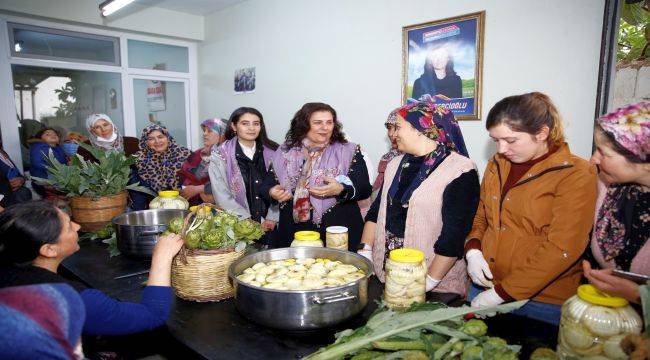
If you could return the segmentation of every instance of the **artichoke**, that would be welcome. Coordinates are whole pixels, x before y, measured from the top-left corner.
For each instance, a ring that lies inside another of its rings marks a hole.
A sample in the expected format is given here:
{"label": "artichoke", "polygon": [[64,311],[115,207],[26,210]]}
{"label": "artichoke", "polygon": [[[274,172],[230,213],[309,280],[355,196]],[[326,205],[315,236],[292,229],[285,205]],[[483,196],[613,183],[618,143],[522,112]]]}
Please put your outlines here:
{"label": "artichoke", "polygon": [[212,229],[213,228],[212,223],[213,222],[207,219],[201,219],[199,224],[196,230],[200,231],[202,233],[206,233]]}
{"label": "artichoke", "polygon": [[103,239],[111,237],[114,231],[113,227],[114,226],[110,223],[107,224],[102,228],[96,231],[97,238],[99,239]]}
{"label": "artichoke", "polygon": [[461,360],[482,360],[483,358],[483,349],[479,346],[470,346],[466,348],[465,348],[461,356]]}
{"label": "artichoke", "polygon": [[485,335],[487,332],[487,326],[484,321],[477,319],[471,319],[463,324],[460,330],[466,334],[473,336],[479,337]]}
{"label": "artichoke", "polygon": [[190,249],[196,249],[200,247],[201,245],[201,236],[200,232],[196,230],[193,230],[186,233],[185,236],[184,243],[185,241],[185,246]]}
{"label": "artichoke", "polygon": [[551,349],[547,348],[538,348],[530,355],[530,360],[559,360],[559,357],[556,352]]}
{"label": "artichoke", "polygon": [[250,219],[246,219],[236,223],[233,228],[234,233],[237,240],[253,241],[257,240],[263,236],[264,232],[261,228],[260,224]]}
{"label": "artichoke", "polygon": [[169,231],[177,234],[181,232],[184,224],[184,219],[181,217],[178,217],[174,218],[169,222],[167,230]]}
{"label": "artichoke", "polygon": [[207,249],[214,249],[221,248],[225,242],[225,236],[224,232],[219,229],[212,229],[207,232],[204,236],[203,241]]}

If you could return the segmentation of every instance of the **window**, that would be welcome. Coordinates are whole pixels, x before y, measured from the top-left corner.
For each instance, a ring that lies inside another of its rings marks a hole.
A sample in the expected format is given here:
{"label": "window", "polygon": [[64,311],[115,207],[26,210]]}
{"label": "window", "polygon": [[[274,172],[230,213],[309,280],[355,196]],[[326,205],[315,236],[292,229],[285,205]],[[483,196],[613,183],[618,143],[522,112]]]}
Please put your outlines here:
{"label": "window", "polygon": [[8,31],[11,44],[10,48],[12,56],[19,57],[45,59],[80,62],[120,66],[119,45],[119,38],[81,33],[13,23],[8,23]]}
{"label": "window", "polygon": [[159,124],[165,126],[177,142],[183,146],[187,146],[187,137],[188,131],[186,119],[186,102],[185,83],[174,81],[159,81],[155,80],[133,79],[135,113],[137,136],[139,137],[142,129],[151,124]]}
{"label": "window", "polygon": [[133,68],[162,70],[189,73],[188,47],[184,47],[141,41],[129,39],[128,42],[128,55],[129,67]]}

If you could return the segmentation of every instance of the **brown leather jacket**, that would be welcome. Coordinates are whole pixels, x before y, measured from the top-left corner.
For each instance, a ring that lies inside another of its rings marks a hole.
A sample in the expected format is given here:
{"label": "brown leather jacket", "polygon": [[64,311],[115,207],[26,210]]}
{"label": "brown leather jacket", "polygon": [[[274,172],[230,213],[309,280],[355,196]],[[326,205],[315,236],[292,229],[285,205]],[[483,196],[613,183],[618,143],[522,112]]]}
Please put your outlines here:
{"label": "brown leather jacket", "polygon": [[482,181],[479,207],[475,216],[472,230],[467,238],[479,240],[485,258],[489,265],[495,280],[511,297],[518,300],[531,298],[544,303],[561,304],[575,293],[581,277],[580,259],[589,241],[589,234],[592,227],[597,190],[597,175],[595,167],[571,153],[566,143],[546,159],[536,164],[504,195],[501,190],[510,170],[510,161],[497,154],[489,162]]}

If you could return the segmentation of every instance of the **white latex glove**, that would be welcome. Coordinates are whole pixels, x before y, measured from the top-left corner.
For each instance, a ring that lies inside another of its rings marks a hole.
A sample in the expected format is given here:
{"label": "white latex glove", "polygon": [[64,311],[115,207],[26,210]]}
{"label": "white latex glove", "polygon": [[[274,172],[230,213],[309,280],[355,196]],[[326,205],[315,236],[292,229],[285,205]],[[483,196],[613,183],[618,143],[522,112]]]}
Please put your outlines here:
{"label": "white latex glove", "polygon": [[373,263],[373,255],[372,248],[369,244],[365,244],[364,242],[364,246],[362,250],[358,250],[357,253],[358,254],[366,258],[372,263]]}
{"label": "white latex glove", "polygon": [[493,288],[494,286],[492,281],[493,277],[488,264],[485,259],[481,251],[476,249],[470,249],[465,256],[467,263],[467,270],[470,277],[475,284],[484,287],[489,288]]}
{"label": "white latex glove", "polygon": [[494,288],[491,288],[480,293],[472,300],[471,305],[473,307],[489,307],[498,305],[506,301],[499,296]]}
{"label": "white latex glove", "polygon": [[432,290],[439,284],[441,280],[437,280],[431,277],[431,276],[427,274],[426,279],[425,291],[428,292]]}

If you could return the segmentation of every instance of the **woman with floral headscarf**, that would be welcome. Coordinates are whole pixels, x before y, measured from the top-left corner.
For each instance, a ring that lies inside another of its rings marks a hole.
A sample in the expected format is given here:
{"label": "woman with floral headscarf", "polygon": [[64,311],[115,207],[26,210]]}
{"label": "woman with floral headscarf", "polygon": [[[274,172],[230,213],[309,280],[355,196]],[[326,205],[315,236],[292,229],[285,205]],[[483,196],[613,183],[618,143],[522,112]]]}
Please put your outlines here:
{"label": "woman with floral headscarf", "polygon": [[[190,150],[179,145],[164,126],[153,124],[146,127],[142,130],[139,145],[140,150],[136,155],[135,172],[132,172],[132,182],[139,182],[139,184],[148,188],[155,193],[164,190],[180,189],[181,184],[179,174],[183,163],[191,154]],[[132,202],[132,208],[135,210],[142,210],[147,208],[149,203],[153,198],[146,194],[140,192],[132,191],[130,194]]]}
{"label": "woman with floral headscarf", "polygon": [[192,206],[202,202],[214,202],[208,171],[212,151],[218,146],[222,144],[225,139],[225,134],[227,126],[227,120],[216,118],[204,120],[201,124],[203,133],[204,147],[194,152],[183,164],[180,173],[182,185],[181,195],[189,201]]}
{"label": "woman with floral headscarf", "polygon": [[384,125],[387,130],[387,135],[391,143],[391,149],[381,157],[378,166],[378,173],[372,187],[373,193],[373,199],[381,188],[384,180],[384,174],[387,166],[390,161],[401,154],[398,148],[396,140],[396,129],[397,117],[399,109],[395,109],[389,113],[388,117]]}
{"label": "woman with floral headscarf", "polygon": [[358,253],[368,258],[374,263],[375,271],[380,280],[384,282],[384,267],[389,251],[403,247],[415,248],[424,251],[428,272],[425,290],[465,295],[468,284],[463,253],[465,238],[471,227],[471,220],[479,200],[479,182],[475,164],[469,159],[461,131],[453,115],[448,109],[428,101],[407,104],[396,111],[395,134],[398,150],[405,153],[394,158],[388,163],[384,175],[384,183],[367,216],[362,239],[365,248]]}
{"label": "woman with floral headscarf", "polygon": [[[127,137],[121,135],[118,128],[113,122],[109,116],[105,114],[98,113],[89,115],[86,119],[85,125],[89,135],[88,139],[85,143],[104,151],[117,151],[124,152],[128,157],[138,151],[138,139],[134,137]],[[96,160],[90,152],[80,147],[76,152],[86,160]]]}
{"label": "woman with floral headscarf", "polygon": [[603,270],[592,269],[588,262],[583,262],[584,273],[588,280],[599,289],[612,295],[623,297],[632,302],[639,303],[639,290],[637,284],[612,274],[613,269],[621,270],[650,276],[650,244],[646,243],[650,236],[650,102],[644,102],[623,107],[597,120],[594,135],[595,151],[590,161],[599,167],[599,195],[597,200],[595,222],[591,240],[591,251],[597,263]]}

